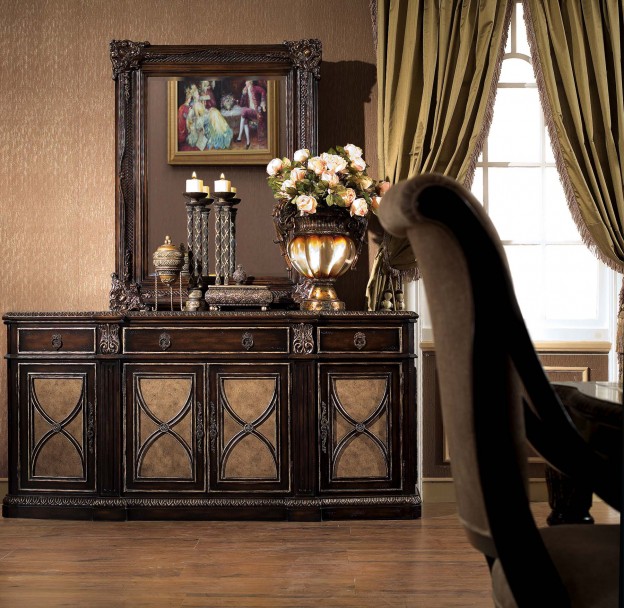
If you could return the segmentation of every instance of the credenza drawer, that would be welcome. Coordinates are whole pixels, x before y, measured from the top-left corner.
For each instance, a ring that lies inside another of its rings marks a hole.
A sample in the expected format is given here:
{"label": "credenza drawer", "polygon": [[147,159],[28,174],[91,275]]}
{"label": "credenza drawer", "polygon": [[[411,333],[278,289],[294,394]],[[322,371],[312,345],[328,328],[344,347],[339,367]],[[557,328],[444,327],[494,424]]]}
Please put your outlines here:
{"label": "credenza drawer", "polygon": [[289,327],[246,327],[212,328],[187,328],[162,327],[158,328],[123,328],[123,352],[129,354],[152,353],[263,353],[288,353],[289,345]]}
{"label": "credenza drawer", "polygon": [[366,353],[399,353],[403,351],[401,327],[363,327],[359,328],[349,327],[318,327],[317,332],[318,353],[335,353],[340,352],[355,353],[359,352]]}
{"label": "credenza drawer", "polygon": [[17,333],[18,353],[25,353],[68,354],[77,353],[91,354],[96,352],[96,337],[95,328],[58,327],[32,328],[19,327]]}

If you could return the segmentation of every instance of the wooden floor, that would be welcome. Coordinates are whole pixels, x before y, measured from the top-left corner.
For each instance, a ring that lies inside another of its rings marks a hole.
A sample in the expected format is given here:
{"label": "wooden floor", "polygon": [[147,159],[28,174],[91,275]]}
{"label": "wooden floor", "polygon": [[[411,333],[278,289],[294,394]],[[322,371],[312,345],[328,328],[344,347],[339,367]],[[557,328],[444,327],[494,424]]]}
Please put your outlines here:
{"label": "wooden floor", "polygon": [[[413,521],[376,521],[305,523],[209,522],[74,522],[43,520],[0,519],[0,606],[13,608],[65,606],[94,607],[321,607],[412,607],[443,608],[477,606],[491,606],[489,576],[484,559],[466,543],[452,504],[425,504],[423,518]],[[618,522],[620,514],[599,503],[591,511],[598,522]],[[538,522],[544,522],[549,509],[545,503],[533,503]]]}

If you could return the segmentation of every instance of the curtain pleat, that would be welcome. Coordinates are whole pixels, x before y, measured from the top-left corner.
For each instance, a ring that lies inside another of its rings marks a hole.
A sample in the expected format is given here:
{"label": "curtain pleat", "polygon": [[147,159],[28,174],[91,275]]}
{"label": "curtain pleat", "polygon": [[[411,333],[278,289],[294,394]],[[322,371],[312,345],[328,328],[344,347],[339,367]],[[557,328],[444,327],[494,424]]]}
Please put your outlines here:
{"label": "curtain pleat", "polygon": [[[444,173],[468,185],[472,181],[475,165],[491,122],[496,86],[513,5],[512,0],[449,0],[441,3],[428,0],[378,0],[377,28],[378,114],[379,168],[391,184],[424,172]],[[374,263],[367,291],[368,309],[377,309],[388,276],[399,276],[405,279],[418,278],[417,263],[407,240],[385,235]]]}

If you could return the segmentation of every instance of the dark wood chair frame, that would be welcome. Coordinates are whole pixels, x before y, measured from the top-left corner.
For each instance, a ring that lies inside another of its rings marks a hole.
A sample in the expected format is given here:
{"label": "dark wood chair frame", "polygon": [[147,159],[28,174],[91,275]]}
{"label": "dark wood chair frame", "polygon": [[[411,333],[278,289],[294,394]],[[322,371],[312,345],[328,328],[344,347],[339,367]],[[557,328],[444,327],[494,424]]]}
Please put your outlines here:
{"label": "dark wood chair frame", "polygon": [[[420,182],[404,185],[415,189],[413,197],[406,192],[398,199],[408,232],[410,222],[430,221],[439,223],[451,231],[461,248],[467,264],[473,289],[474,323],[473,375],[474,415],[479,476],[496,555],[491,555],[483,548],[490,569],[496,559],[500,560],[511,590],[519,606],[535,606],[534,588],[540,588],[541,606],[569,606],[568,594],[546,548],[533,518],[516,449],[506,431],[513,422],[511,408],[499,406],[507,402],[510,386],[509,362],[514,367],[523,384],[528,398],[523,402],[528,442],[555,468],[568,476],[591,481],[595,493],[611,506],[619,510],[621,501],[621,475],[621,463],[608,461],[592,450],[579,434],[545,374],[531,341],[516,299],[507,265],[480,219],[457,191],[447,186],[448,178],[441,178],[437,184],[435,177],[426,188]],[[479,538],[469,538],[479,549],[483,544]]]}

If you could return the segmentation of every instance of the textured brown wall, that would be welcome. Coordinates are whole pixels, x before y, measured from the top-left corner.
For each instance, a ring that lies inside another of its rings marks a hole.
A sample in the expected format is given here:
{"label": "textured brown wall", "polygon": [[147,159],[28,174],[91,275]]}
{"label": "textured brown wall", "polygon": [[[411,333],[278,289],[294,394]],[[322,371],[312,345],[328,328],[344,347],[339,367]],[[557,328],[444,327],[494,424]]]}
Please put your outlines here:
{"label": "textured brown wall", "polygon": [[[2,211],[0,238],[5,260],[0,269],[0,311],[46,311],[99,310],[107,308],[110,274],[114,269],[114,92],[108,46],[110,39],[147,40],[154,44],[192,44],[277,43],[285,39],[318,38],[323,42],[323,61],[320,91],[320,149],[348,141],[363,146],[375,176],[376,141],[376,105],[374,85],[374,56],[368,0],[317,0],[303,3],[290,0],[79,0],[0,0],[0,203]],[[6,421],[6,370],[0,372],[0,477],[7,476]],[[348,279],[359,290],[366,275],[360,271],[358,280]],[[0,341],[7,343],[3,326]]]}

